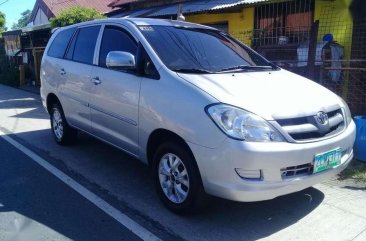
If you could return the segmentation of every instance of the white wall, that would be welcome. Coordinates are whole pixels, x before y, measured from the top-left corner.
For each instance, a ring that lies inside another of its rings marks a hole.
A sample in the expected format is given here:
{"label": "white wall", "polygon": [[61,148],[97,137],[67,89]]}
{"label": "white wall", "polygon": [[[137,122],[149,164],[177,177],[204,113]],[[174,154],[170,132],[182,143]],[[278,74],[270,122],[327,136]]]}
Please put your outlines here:
{"label": "white wall", "polygon": [[49,23],[49,21],[46,15],[42,10],[43,9],[38,8],[37,13],[35,16],[34,20],[27,25],[28,26],[41,25]]}

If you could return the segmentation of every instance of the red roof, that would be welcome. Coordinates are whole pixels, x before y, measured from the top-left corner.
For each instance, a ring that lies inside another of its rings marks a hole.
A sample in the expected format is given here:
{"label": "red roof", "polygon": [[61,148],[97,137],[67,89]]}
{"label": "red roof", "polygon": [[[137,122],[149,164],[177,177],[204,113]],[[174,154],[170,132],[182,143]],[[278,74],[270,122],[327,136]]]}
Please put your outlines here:
{"label": "red roof", "polygon": [[90,8],[94,8],[96,10],[101,13],[107,13],[113,10],[108,5],[110,4],[111,0],[39,0],[37,1],[41,7],[43,5],[53,14],[46,14],[49,16],[54,15],[52,16],[56,16],[63,10],[72,7],[77,6],[81,6]]}

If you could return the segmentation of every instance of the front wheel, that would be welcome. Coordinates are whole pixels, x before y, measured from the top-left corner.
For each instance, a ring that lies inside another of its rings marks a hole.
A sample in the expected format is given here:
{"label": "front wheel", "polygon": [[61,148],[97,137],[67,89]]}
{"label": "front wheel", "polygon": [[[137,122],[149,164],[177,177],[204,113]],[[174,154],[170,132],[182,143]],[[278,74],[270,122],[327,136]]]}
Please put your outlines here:
{"label": "front wheel", "polygon": [[189,212],[199,207],[202,202],[202,198],[204,195],[202,184],[198,169],[193,156],[187,149],[176,143],[163,143],[158,149],[154,157],[153,169],[155,186],[160,198],[167,207],[171,210],[178,213]]}
{"label": "front wheel", "polygon": [[61,145],[65,145],[69,144],[76,139],[77,134],[77,130],[69,126],[66,120],[62,109],[60,105],[58,104],[54,104],[51,109],[50,113],[50,117],[52,132],[57,143]]}

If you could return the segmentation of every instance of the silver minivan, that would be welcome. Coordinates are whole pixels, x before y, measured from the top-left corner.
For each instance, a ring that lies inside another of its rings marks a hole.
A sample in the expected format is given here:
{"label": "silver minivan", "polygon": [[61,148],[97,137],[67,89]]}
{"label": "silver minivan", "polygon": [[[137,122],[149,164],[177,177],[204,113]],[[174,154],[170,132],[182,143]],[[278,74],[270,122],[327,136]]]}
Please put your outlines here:
{"label": "silver minivan", "polygon": [[41,93],[43,104],[50,115],[52,130],[56,142],[63,145],[74,141],[79,129],[130,154],[150,166],[157,191],[164,204],[173,211],[180,212],[197,207],[205,193],[231,200],[246,202],[270,199],[307,188],[343,170],[352,159],[355,128],[348,106],[340,97],[314,82],[279,68],[226,33],[209,27],[180,21],[129,18],[125,19],[107,19],[88,22],[58,29],[53,34],[43,56],[41,68]]}

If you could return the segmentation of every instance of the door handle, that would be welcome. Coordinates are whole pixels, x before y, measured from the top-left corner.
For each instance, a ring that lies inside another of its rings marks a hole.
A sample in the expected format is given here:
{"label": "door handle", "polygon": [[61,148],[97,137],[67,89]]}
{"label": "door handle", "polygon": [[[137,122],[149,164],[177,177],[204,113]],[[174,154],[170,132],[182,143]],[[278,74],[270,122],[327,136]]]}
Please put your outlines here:
{"label": "door handle", "polygon": [[102,83],[100,79],[98,78],[100,77],[94,77],[93,79],[92,77],[92,82],[96,85],[98,85]]}
{"label": "door handle", "polygon": [[63,67],[60,71],[60,75],[65,75],[66,73],[66,72]]}

